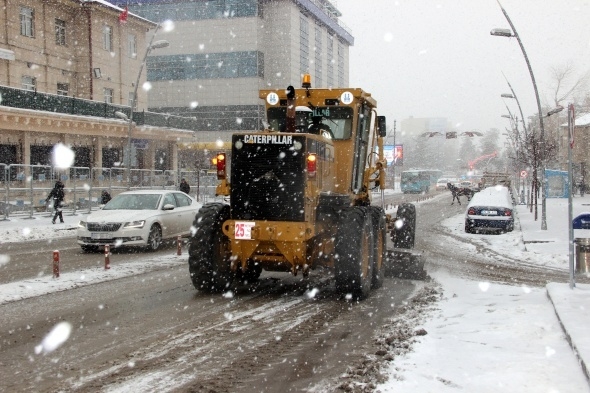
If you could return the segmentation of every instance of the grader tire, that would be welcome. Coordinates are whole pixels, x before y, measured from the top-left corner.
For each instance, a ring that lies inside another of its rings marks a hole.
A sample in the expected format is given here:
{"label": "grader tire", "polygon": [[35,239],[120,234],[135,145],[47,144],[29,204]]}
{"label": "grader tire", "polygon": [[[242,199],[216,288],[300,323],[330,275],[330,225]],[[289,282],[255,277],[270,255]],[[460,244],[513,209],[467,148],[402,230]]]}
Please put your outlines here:
{"label": "grader tire", "polygon": [[229,288],[232,283],[234,275],[230,267],[230,261],[229,238],[222,233],[222,225],[230,216],[230,209],[229,205],[217,203],[203,205],[196,215],[193,224],[195,230],[189,241],[189,270],[192,282],[196,289],[206,292],[218,292]]}
{"label": "grader tire", "polygon": [[362,299],[368,296],[371,288],[372,278],[374,239],[370,213],[367,207],[351,207],[343,210],[340,216],[338,232],[335,243],[335,283],[337,291],[344,295],[351,295],[355,299]]}
{"label": "grader tire", "polygon": [[397,212],[397,221],[395,224],[393,238],[395,248],[403,248],[410,249],[414,248],[415,238],[416,216],[416,210],[414,205],[409,203],[404,203],[399,205]]}
{"label": "grader tire", "polygon": [[382,286],[386,267],[387,255],[386,245],[387,239],[386,217],[383,209],[375,206],[371,206],[369,207],[371,214],[375,244],[373,250],[374,251],[373,260],[372,289],[376,289]]}

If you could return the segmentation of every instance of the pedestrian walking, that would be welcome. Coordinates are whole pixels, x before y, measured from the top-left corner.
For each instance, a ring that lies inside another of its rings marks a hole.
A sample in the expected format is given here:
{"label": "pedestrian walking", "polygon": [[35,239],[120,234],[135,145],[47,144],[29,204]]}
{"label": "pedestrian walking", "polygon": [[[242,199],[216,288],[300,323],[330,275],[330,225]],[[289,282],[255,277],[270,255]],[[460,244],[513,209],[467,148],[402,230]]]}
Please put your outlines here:
{"label": "pedestrian walking", "polygon": [[55,211],[52,221],[54,225],[56,222],[56,220],[59,216],[60,223],[64,223],[62,209],[63,201],[65,197],[64,187],[65,187],[63,183],[59,180],[55,183],[54,187],[50,192],[46,199],[47,204],[52,197],[54,202],[53,206]]}
{"label": "pedestrian walking", "polygon": [[105,205],[106,204],[112,199],[110,194],[107,190],[103,190],[101,193],[101,197],[100,202],[101,205]]}
{"label": "pedestrian walking", "polygon": [[183,178],[180,183],[179,190],[187,194],[187,195],[190,194],[190,190],[191,188],[190,186],[184,178]]}

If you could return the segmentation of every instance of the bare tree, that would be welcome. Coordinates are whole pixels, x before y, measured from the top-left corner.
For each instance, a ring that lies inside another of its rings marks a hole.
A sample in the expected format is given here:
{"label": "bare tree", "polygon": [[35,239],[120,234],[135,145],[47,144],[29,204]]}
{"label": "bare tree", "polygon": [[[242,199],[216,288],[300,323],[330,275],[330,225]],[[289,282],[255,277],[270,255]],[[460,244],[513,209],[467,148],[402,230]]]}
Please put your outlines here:
{"label": "bare tree", "polygon": [[553,85],[551,86],[552,96],[552,108],[562,104],[565,100],[570,99],[574,101],[582,100],[587,93],[588,87],[590,80],[590,71],[577,78],[574,66],[569,62],[560,66],[555,66],[550,69],[553,81]]}

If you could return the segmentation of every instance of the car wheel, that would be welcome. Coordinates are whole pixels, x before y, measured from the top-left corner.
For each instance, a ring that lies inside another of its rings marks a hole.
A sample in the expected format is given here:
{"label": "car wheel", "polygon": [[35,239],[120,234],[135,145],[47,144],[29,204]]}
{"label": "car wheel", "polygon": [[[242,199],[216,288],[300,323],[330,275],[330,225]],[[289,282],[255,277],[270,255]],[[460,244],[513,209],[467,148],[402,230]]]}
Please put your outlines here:
{"label": "car wheel", "polygon": [[469,222],[465,222],[465,232],[470,234],[473,233],[473,228],[467,223]]}
{"label": "car wheel", "polygon": [[148,251],[154,251],[158,250],[162,243],[162,232],[160,226],[156,224],[153,224],[150,229],[150,230],[147,242],[147,247]]}

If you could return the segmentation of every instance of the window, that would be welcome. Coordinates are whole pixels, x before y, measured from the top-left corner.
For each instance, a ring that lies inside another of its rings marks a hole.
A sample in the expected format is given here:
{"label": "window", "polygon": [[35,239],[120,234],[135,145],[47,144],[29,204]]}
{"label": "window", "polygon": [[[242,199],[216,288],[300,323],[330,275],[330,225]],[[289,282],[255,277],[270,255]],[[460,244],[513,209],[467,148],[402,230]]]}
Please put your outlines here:
{"label": "window", "polygon": [[103,28],[103,49],[107,50],[108,51],[112,51],[112,27],[110,26],[105,25]]}
{"label": "window", "polygon": [[20,7],[20,17],[21,35],[30,37],[34,37],[34,9],[26,7]]}
{"label": "window", "polygon": [[168,2],[163,3],[155,2],[148,2],[138,3],[129,7],[130,11],[147,19],[158,22],[170,19],[177,21],[190,20],[223,19],[258,16],[262,18],[262,10],[258,0],[210,0],[204,1]]}
{"label": "window", "polygon": [[322,52],[323,42],[322,31],[320,27],[316,25],[315,30],[315,60],[314,58],[315,66],[315,83],[314,83],[316,87],[323,87],[323,82],[322,78],[323,74],[322,63]]}
{"label": "window", "polygon": [[56,45],[66,46],[66,25],[65,21],[59,19],[55,19],[55,23]]}
{"label": "window", "polygon": [[332,35],[328,34],[327,51],[327,83],[329,88],[334,87],[334,67],[333,65],[334,61],[333,56],[333,50],[334,38]]}
{"label": "window", "polygon": [[176,198],[178,208],[179,207],[189,206],[191,205],[191,201],[190,198],[185,195],[181,194],[183,193],[174,193],[175,198]]}
{"label": "window", "polygon": [[164,198],[163,205],[161,206],[164,206],[170,204],[174,206],[175,207],[177,207],[176,199],[175,199],[174,195],[169,193],[170,194],[166,194]]}
{"label": "window", "polygon": [[309,24],[307,20],[304,16],[300,16],[300,70],[301,74],[309,73]]}
{"label": "window", "polygon": [[69,85],[65,83],[57,83],[57,95],[66,96],[68,96],[69,89]]}
{"label": "window", "polygon": [[113,89],[105,88],[104,89],[104,102],[109,104],[113,103]]}
{"label": "window", "polygon": [[198,54],[181,54],[175,55],[153,56],[148,57],[146,65],[147,67],[147,81],[166,80],[183,80],[206,79],[263,77],[264,73],[264,54],[257,51],[245,51],[243,52],[233,52]]}
{"label": "window", "polygon": [[36,78],[28,76],[22,76],[22,88],[26,90],[33,91],[37,90],[36,89]]}
{"label": "window", "polygon": [[342,43],[338,42],[337,52],[338,60],[338,86],[340,87],[345,86],[344,75],[344,47]]}
{"label": "window", "polygon": [[132,58],[136,58],[137,56],[137,43],[136,36],[132,34],[130,34],[129,33],[127,43],[128,41],[128,57]]}

